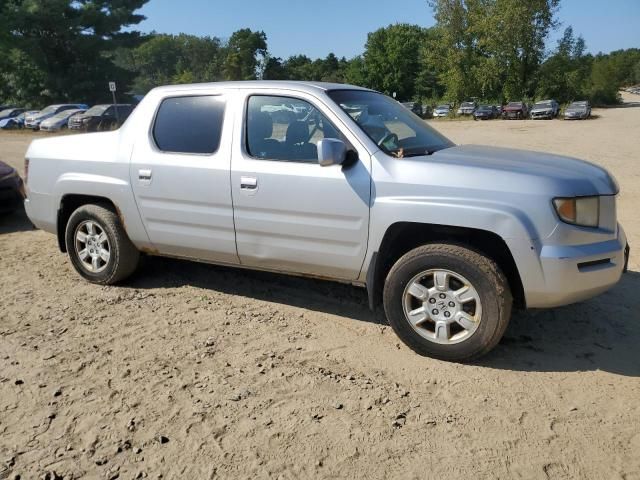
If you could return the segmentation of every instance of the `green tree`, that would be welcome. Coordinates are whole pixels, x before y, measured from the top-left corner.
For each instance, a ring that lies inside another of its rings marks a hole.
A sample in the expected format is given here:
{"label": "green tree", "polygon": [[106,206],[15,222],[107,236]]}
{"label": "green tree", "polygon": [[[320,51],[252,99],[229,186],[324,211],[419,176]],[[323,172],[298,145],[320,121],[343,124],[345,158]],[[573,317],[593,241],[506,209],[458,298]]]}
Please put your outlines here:
{"label": "green tree", "polygon": [[478,30],[473,28],[473,19],[483,18],[479,12],[481,4],[476,1],[450,0],[429,0],[429,4],[433,9],[436,22],[434,34],[427,39],[427,47],[423,50],[422,61],[423,65],[438,65],[438,79],[446,88],[445,96],[451,101],[459,101],[471,96],[479,96],[481,91],[476,75],[472,75],[480,60]]}
{"label": "green tree", "polygon": [[135,46],[139,40],[138,32],[127,32],[123,29],[137,24],[145,18],[136,13],[148,0],[82,0],[4,0],[0,5],[1,32],[0,37],[3,59],[0,63],[0,83],[11,85],[9,95],[13,101],[24,103],[43,103],[62,100],[73,101],[94,102],[108,97],[107,82],[111,80],[118,81],[125,89],[131,78],[129,72],[116,66],[113,61],[114,52],[117,48]]}
{"label": "green tree", "polygon": [[265,63],[265,67],[264,69],[262,78],[265,80],[283,80],[287,79],[287,72],[281,58],[277,57],[268,57]]}
{"label": "green tree", "polygon": [[440,80],[446,87],[449,100],[460,100],[471,96],[512,99],[533,96],[536,86],[538,70],[545,56],[545,41],[549,31],[557,26],[555,18],[560,0],[429,0],[436,19],[436,34],[430,42],[429,54],[431,62],[441,66]]}
{"label": "green tree", "polygon": [[541,65],[537,88],[537,98],[553,98],[561,102],[566,102],[588,96],[591,71],[592,56],[585,54],[586,47],[582,37],[575,38],[572,27],[567,27],[562,38],[558,41],[557,48],[549,58]]}
{"label": "green tree", "polygon": [[378,30],[369,34],[365,47],[364,57],[364,68],[368,86],[377,90],[390,94],[396,91],[398,99],[405,100],[413,98],[416,92],[415,83],[420,67],[420,52],[426,38],[426,30],[420,26],[405,24],[395,24]]}
{"label": "green tree", "polygon": [[155,87],[168,84],[203,82],[217,81],[223,79],[223,64],[226,52],[220,40],[215,37],[200,37],[183,34],[178,35],[152,34],[144,43],[133,49],[120,49],[116,56],[116,63],[136,75],[131,88],[135,93],[143,94]]}
{"label": "green tree", "polygon": [[369,86],[365,69],[365,64],[364,60],[362,56],[356,56],[347,62],[344,73],[344,81],[349,84],[365,87]]}
{"label": "green tree", "polygon": [[227,53],[224,65],[224,71],[225,79],[230,80],[253,80],[260,77],[262,73],[259,67],[264,68],[264,64],[267,54],[267,39],[266,34],[262,31],[253,31],[247,28],[236,31],[232,34],[227,44]]}
{"label": "green tree", "polygon": [[483,27],[483,38],[487,39],[483,46],[489,55],[497,57],[497,65],[505,69],[506,75],[503,91],[505,97],[510,99],[534,96],[536,87],[537,74],[545,54],[545,42],[550,30],[557,27],[556,15],[560,0],[497,0],[487,11],[489,18],[493,18],[493,24],[489,26],[489,31]]}

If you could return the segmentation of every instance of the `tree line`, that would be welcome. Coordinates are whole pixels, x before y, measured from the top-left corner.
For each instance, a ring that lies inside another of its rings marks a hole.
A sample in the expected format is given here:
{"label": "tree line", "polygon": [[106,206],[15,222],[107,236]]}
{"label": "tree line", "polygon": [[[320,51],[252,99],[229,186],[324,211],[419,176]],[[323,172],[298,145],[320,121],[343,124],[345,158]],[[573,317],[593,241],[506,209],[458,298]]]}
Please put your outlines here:
{"label": "tree line", "polygon": [[492,102],[553,97],[561,102],[587,98],[598,105],[618,102],[618,91],[621,86],[640,83],[640,48],[595,55],[588,53],[584,39],[569,26],[550,52],[546,41],[550,33],[559,27],[557,16],[560,0],[428,0],[425,5],[425,17],[431,7],[436,23],[431,29],[409,24],[394,24],[369,33],[362,54],[349,59],[329,53],[325,58],[313,59],[301,54],[282,59],[269,54],[266,32],[240,29],[224,40],[216,36],[172,35],[157,33],[144,35],[133,28],[145,18],[136,12],[149,0],[0,0],[0,103],[36,105],[62,101],[95,103],[109,100],[107,81],[117,81],[121,91],[142,95],[158,85],[229,80],[272,79],[310,80],[356,84],[395,95],[400,100],[419,100],[425,103],[457,102],[473,98]]}

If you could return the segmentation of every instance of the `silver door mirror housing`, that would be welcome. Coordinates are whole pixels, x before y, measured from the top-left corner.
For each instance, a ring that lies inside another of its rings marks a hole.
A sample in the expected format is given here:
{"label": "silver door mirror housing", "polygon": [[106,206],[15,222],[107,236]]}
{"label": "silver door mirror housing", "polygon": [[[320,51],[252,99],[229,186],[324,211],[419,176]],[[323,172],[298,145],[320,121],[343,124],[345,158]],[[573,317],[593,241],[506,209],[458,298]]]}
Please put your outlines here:
{"label": "silver door mirror housing", "polygon": [[345,162],[347,154],[347,148],[344,142],[338,139],[326,138],[321,140],[317,143],[318,159],[319,164],[324,167],[334,165],[341,165]]}

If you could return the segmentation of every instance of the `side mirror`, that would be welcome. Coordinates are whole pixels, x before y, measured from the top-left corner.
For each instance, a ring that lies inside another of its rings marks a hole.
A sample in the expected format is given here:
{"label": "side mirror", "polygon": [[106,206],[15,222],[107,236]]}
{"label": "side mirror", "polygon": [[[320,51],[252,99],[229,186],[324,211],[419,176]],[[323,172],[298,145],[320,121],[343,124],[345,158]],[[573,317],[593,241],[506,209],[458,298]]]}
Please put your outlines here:
{"label": "side mirror", "polygon": [[341,165],[345,162],[347,154],[347,148],[344,142],[338,139],[326,138],[319,141],[317,145],[318,157],[318,163],[324,167],[334,165]]}

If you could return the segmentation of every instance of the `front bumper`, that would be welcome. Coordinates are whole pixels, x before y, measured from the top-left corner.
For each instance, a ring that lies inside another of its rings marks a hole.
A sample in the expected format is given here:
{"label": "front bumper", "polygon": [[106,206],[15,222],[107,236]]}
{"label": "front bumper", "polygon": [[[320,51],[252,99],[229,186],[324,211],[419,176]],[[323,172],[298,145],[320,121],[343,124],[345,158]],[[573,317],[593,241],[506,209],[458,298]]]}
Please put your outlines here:
{"label": "front bumper", "polygon": [[528,289],[525,286],[527,306],[533,308],[550,308],[575,303],[591,298],[608,290],[617,284],[628,265],[629,249],[626,236],[622,226],[618,226],[617,238],[603,242],[581,245],[554,245],[542,246],[539,260],[542,271],[543,281],[538,288]]}
{"label": "front bumper", "polygon": [[546,112],[532,112],[531,114],[531,118],[534,119],[552,119],[553,117],[553,112],[548,112],[544,111]]}
{"label": "front bumper", "polygon": [[521,111],[506,111],[508,112],[503,112],[503,117],[507,119],[520,119],[524,118],[524,113]]}

